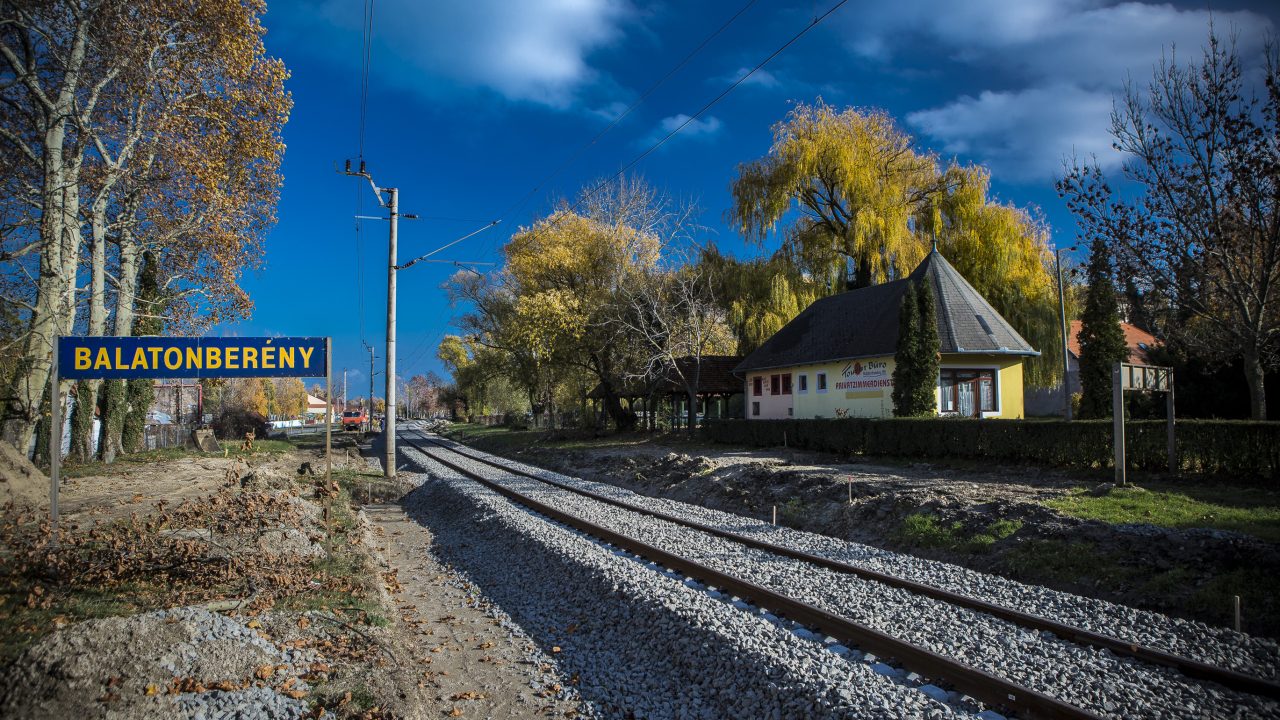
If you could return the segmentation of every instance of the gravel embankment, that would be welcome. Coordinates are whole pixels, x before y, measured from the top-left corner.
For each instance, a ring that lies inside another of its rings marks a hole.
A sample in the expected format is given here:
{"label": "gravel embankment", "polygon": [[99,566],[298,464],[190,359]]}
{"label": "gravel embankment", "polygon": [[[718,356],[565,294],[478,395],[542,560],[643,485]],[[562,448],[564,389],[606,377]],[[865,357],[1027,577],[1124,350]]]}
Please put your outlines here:
{"label": "gravel embankment", "polygon": [[[295,677],[314,659],[314,652],[281,650],[238,621],[197,607],[180,607],[119,618],[87,621],[58,631],[25,651],[0,681],[0,716],[29,718],[106,717],[122,718],[181,717],[208,720],[243,718],[301,719],[311,712],[305,701],[285,696],[272,687],[246,683],[260,666],[271,665]],[[222,679],[238,687],[225,690],[192,691],[173,680],[188,679],[209,684]],[[297,681],[291,689],[307,690],[306,682]],[[115,678],[104,682],[104,673]]]}
{"label": "gravel embankment", "polygon": [[[1037,633],[992,617],[868,581],[783,558],[620,509],[451,455],[449,459],[540,500],[594,522],[841,614],[911,642],[1029,686],[1104,715],[1132,717],[1280,717],[1280,707],[1274,702],[1191,680],[1178,673],[1062,641],[1047,633]],[[587,482],[513,463],[520,469],[663,512],[833,557],[1022,609],[1261,675],[1275,676],[1275,649],[1266,655],[1268,643],[1202,625],[1029,586],[940,563],[899,556],[856,544],[765,525],[753,520],[671,501],[645,498],[612,486]]]}
{"label": "gravel embankment", "polygon": [[698,718],[731,717],[776,718],[806,717],[859,718],[907,717],[942,718],[957,716],[957,709],[911,686],[919,680],[881,675],[855,652],[837,652],[794,634],[756,612],[743,612],[676,577],[521,508],[405,446],[403,454],[435,477],[407,498],[410,511],[431,524],[441,554],[463,570],[558,662],[563,675],[576,678],[578,691],[603,717]]}

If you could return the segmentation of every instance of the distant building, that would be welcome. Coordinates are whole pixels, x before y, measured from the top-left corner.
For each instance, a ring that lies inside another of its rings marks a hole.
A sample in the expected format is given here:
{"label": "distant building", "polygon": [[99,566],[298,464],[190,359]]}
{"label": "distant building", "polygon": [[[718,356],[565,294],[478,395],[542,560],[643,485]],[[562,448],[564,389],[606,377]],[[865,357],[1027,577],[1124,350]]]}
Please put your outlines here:
{"label": "distant building", "polygon": [[742,361],[734,371],[746,384],[746,416],[750,419],[788,418],[889,417],[893,412],[892,392],[901,302],[905,290],[922,282],[932,283],[938,326],[941,360],[937,391],[938,413],[951,416],[1023,418],[1023,359],[1039,355],[989,304],[936,249],[906,278],[818,299]]}
{"label": "distant building", "polygon": [[[1051,388],[1045,389],[1027,389],[1025,399],[1026,411],[1029,416],[1051,416],[1064,414],[1062,384],[1060,383]],[[1148,354],[1149,349],[1158,347],[1162,344],[1150,333],[1126,322],[1120,322],[1129,352],[1128,362],[1138,364],[1152,364]],[[1068,367],[1066,375],[1071,394],[1081,392],[1078,363],[1080,352],[1079,336],[1082,325],[1081,321],[1071,321],[1068,345]]]}
{"label": "distant building", "polygon": [[[308,417],[323,421],[329,404],[324,400],[307,393],[307,403],[306,414]],[[330,420],[332,423],[332,416]]]}

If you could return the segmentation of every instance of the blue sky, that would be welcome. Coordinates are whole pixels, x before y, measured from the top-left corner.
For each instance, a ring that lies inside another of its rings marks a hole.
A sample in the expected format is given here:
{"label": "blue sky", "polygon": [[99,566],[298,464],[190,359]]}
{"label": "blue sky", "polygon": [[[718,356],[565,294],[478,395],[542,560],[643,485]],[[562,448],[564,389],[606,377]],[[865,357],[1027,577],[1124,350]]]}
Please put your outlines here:
{"label": "blue sky", "polygon": [[[624,165],[835,2],[757,2],[623,121],[521,206],[516,203],[747,1],[646,3],[599,0],[377,0],[363,153],[380,184],[401,188],[401,209],[423,218],[400,223],[400,261],[422,254],[501,217],[503,224],[438,255],[451,260],[494,262],[497,248],[513,231],[547,212],[555,201]],[[1052,188],[1066,154],[1097,155],[1103,167],[1116,168],[1106,131],[1113,97],[1128,76],[1145,83],[1162,52],[1176,46],[1182,58],[1200,52],[1210,16],[1204,5],[1039,0],[850,2],[638,166],[635,171],[674,196],[697,199],[712,237],[724,251],[746,256],[771,250],[749,246],[722,221],[736,164],[765,154],[771,128],[796,101],[885,108],[923,149],[990,167],[1000,200],[1041,209],[1061,246],[1074,242],[1075,224]],[[368,357],[361,340],[385,347],[386,222],[365,221],[359,240],[355,229],[358,192],[366,214],[377,214],[368,186],[335,173],[335,165],[358,154],[362,1],[275,0],[265,17],[267,49],[290,67],[294,109],[287,127],[279,221],[266,242],[266,267],[244,281],[257,306],[252,319],[222,329],[238,335],[332,335],[336,377],[347,367],[352,393],[368,391]],[[399,374],[441,371],[434,349],[455,315],[440,287],[454,268],[421,263],[399,274]],[[1234,29],[1243,55],[1255,59],[1280,14],[1266,3],[1222,3],[1212,6],[1216,27]]]}

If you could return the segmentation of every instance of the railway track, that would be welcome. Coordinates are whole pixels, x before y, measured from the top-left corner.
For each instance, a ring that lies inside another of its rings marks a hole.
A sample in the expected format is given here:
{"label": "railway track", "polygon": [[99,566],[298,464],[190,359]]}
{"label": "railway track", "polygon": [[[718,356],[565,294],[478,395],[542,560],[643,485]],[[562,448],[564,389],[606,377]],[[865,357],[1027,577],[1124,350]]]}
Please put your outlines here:
{"label": "railway track", "polygon": [[468,464],[478,464],[499,473],[540,483],[587,499],[715,537],[755,550],[880,584],[977,612],[1038,632],[1050,633],[1062,640],[1180,672],[1188,678],[1216,683],[1234,690],[1270,698],[1280,697],[1280,685],[1272,681],[1202,662],[938,588],[761,540],[630,503],[566,483],[546,478],[418,432],[415,437],[403,439],[431,459],[525,507],[617,547],[731,593],[800,624],[883,657],[894,657],[902,666],[927,677],[944,681],[963,693],[994,707],[1006,708],[1021,716],[1055,718],[1100,718],[1096,712],[894,636],[815,604],[647,543],[534,498],[492,478],[484,476]]}

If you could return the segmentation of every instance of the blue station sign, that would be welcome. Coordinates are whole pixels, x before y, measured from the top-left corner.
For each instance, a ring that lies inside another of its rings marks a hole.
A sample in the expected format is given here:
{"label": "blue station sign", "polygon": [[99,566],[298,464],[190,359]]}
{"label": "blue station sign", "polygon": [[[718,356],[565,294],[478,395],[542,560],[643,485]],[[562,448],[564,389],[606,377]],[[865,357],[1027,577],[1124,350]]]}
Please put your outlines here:
{"label": "blue station sign", "polygon": [[94,337],[67,336],[59,338],[58,350],[59,372],[64,379],[203,378],[274,377],[324,377],[326,373],[326,337],[306,337],[240,338]]}

